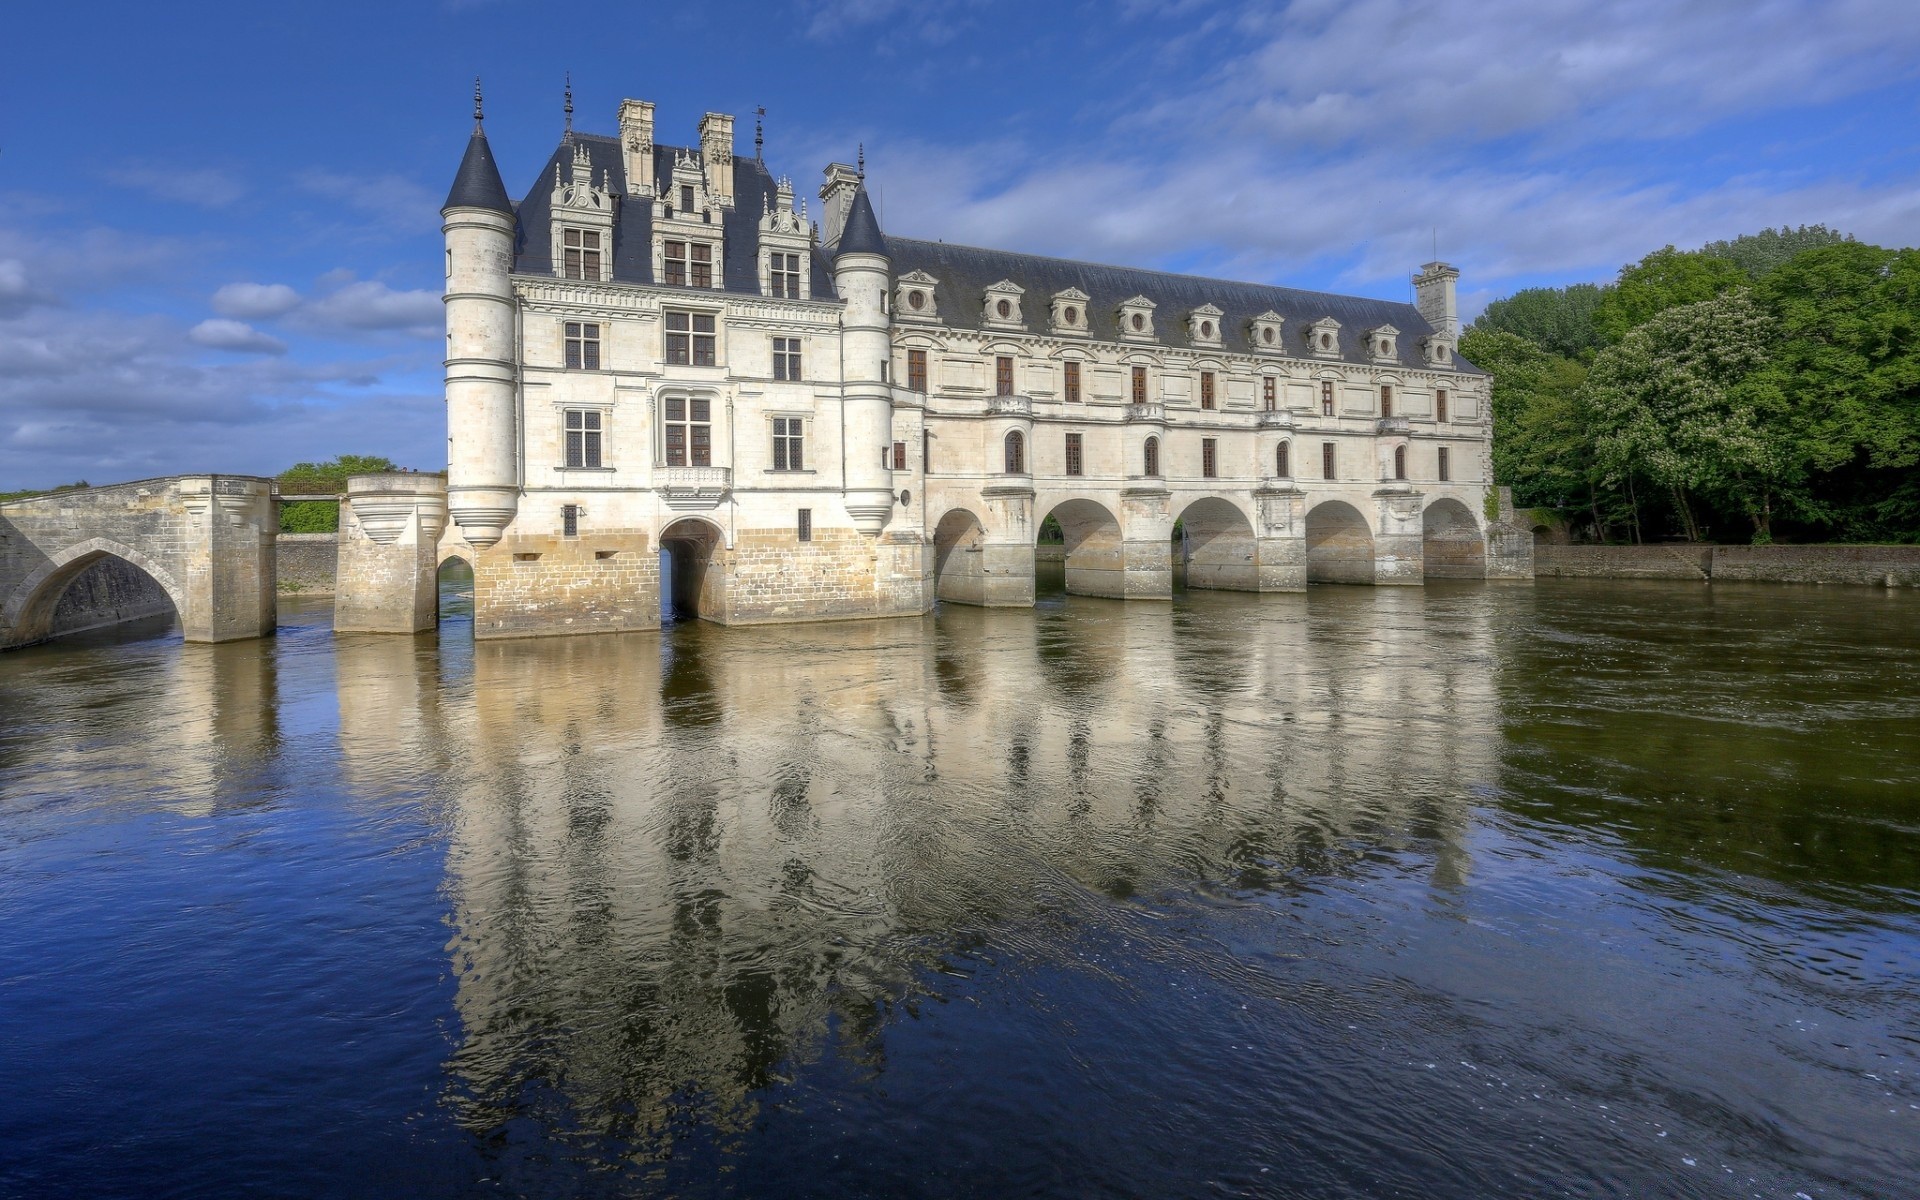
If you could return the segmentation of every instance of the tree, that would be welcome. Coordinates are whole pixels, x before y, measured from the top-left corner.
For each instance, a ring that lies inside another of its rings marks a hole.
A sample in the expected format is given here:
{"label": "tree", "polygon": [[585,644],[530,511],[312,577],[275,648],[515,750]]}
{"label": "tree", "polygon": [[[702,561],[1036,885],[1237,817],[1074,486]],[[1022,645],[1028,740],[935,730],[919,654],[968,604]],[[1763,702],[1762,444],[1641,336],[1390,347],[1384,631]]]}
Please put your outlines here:
{"label": "tree", "polygon": [[[276,476],[282,494],[337,494],[345,491],[350,475],[386,472],[398,469],[392,461],[384,456],[343,455],[327,462],[300,462]],[[329,501],[296,501],[281,504],[281,532],[292,533],[332,532],[338,529],[338,503]]]}
{"label": "tree", "polygon": [[1529,288],[1490,303],[1473,324],[1471,329],[1484,332],[1503,332],[1517,335],[1554,354],[1572,358],[1588,357],[1604,344],[1594,323],[1594,314],[1604,290],[1594,284],[1577,284],[1562,288]]}
{"label": "tree", "polygon": [[1851,241],[1852,237],[1818,224],[1763,230],[1756,234],[1743,235],[1734,239],[1710,242],[1701,248],[1701,254],[1732,261],[1756,281],[1808,249]]}
{"label": "tree", "polygon": [[1749,376],[1766,363],[1778,333],[1768,313],[1745,289],[1665,310],[1598,355],[1583,391],[1582,402],[1594,429],[1596,461],[1604,483],[1617,487],[1638,472],[1670,497],[1689,540],[1698,540],[1702,532],[1694,506],[1697,499],[1728,504],[1751,519],[1755,540],[1770,540],[1772,514],[1781,501],[1805,486],[1789,418],[1765,389],[1751,386]]}
{"label": "tree", "polygon": [[1746,272],[1730,260],[1695,252],[1682,252],[1669,245],[1622,269],[1616,284],[1601,295],[1592,314],[1596,329],[1607,344],[1619,343],[1629,331],[1669,309],[1717,297],[1749,282]]}

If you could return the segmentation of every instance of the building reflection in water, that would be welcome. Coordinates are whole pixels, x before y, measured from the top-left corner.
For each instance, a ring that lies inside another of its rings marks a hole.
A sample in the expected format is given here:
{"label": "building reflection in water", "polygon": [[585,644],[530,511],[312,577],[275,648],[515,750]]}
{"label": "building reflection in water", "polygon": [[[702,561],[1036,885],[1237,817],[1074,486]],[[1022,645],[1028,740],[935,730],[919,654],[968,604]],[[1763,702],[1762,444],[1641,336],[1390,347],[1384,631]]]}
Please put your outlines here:
{"label": "building reflection in water", "polygon": [[1019,944],[1105,904],[1197,885],[1281,892],[1351,871],[1380,849],[1427,854],[1442,893],[1468,871],[1463,839],[1471,797],[1496,773],[1498,721],[1488,604],[1443,589],[1324,589],[1303,596],[1197,595],[1173,608],[1075,599],[1035,611],[945,609],[929,619],[741,629],[689,623],[663,633],[444,645],[461,678],[449,679],[424,640],[339,638],[340,739],[351,777],[370,786],[424,761],[443,773],[460,1042],[451,1062],[454,1104],[473,1131],[500,1134],[522,1117],[620,1143],[637,1162],[657,1161],[692,1131],[722,1143],[751,1124],[761,1092],[830,1054],[858,1073],[881,1063],[887,1014],[933,988],[963,948]]}

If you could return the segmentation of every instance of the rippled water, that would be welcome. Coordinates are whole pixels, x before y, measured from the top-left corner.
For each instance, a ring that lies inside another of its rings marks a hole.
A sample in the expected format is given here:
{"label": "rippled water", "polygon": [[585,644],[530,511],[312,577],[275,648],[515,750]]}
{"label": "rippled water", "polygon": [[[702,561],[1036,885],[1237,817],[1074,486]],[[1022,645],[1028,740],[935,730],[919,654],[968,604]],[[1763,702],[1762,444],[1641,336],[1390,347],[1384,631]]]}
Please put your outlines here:
{"label": "rippled water", "polygon": [[1305,596],[1184,595],[1169,607],[1053,596],[1034,612],[950,608],[917,620],[474,644],[459,617],[434,637],[332,636],[325,607],[289,607],[275,640],[189,648],[161,629],[0,655],[0,1194],[15,1195],[1305,1196],[1920,1196],[1920,595],[1869,590],[1543,581],[1532,588],[1316,589]]}

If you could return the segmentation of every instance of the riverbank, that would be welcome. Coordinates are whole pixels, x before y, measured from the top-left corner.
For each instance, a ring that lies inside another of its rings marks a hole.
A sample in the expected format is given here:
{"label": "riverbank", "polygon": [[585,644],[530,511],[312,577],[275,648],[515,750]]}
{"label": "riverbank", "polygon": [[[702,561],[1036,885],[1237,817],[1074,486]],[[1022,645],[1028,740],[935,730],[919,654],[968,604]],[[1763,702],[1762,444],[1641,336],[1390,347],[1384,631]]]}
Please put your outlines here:
{"label": "riverbank", "polygon": [[1607,546],[1535,544],[1535,577],[1616,578],[1836,584],[1888,587],[1920,587],[1920,545],[1829,545],[1717,546],[1690,544]]}

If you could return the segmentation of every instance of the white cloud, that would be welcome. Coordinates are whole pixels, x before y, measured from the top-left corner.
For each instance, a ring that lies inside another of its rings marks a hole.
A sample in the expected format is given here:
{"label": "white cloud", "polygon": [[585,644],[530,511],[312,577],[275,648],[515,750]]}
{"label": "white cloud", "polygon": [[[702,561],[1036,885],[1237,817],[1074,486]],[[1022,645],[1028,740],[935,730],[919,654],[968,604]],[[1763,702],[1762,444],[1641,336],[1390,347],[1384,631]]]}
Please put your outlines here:
{"label": "white cloud", "polygon": [[166,201],[210,208],[223,208],[236,202],[247,193],[247,186],[238,176],[224,169],[203,167],[197,168],[130,162],[105,171],[105,177],[112,183]]}
{"label": "white cloud", "polygon": [[414,180],[396,175],[364,176],[332,171],[313,170],[301,174],[300,183],[304,191],[339,201],[359,213],[373,217],[396,230],[415,233],[427,230],[438,231],[442,196]]}
{"label": "white cloud", "polygon": [[197,345],[227,351],[276,355],[285,354],[288,348],[286,343],[243,322],[224,318],[213,318],[201,322],[188,331],[187,339]]}
{"label": "white cloud", "polygon": [[440,292],[421,289],[397,290],[380,281],[362,280],[347,283],[305,302],[297,314],[300,325],[322,330],[346,330],[366,332],[396,331],[419,337],[439,338],[444,330],[444,306]]}
{"label": "white cloud", "polygon": [[280,316],[299,306],[301,298],[293,288],[284,284],[263,284],[247,282],[237,282],[223,286],[214,293],[211,303],[215,311],[229,317],[251,320]]}
{"label": "white cloud", "polygon": [[0,259],[0,318],[23,312],[35,302],[35,297],[29,287],[25,264],[17,259]]}

